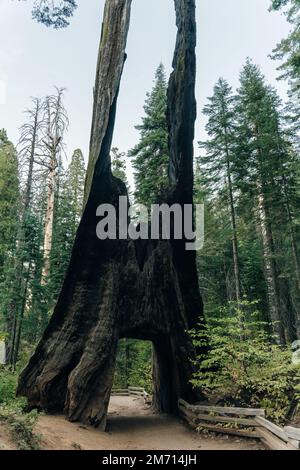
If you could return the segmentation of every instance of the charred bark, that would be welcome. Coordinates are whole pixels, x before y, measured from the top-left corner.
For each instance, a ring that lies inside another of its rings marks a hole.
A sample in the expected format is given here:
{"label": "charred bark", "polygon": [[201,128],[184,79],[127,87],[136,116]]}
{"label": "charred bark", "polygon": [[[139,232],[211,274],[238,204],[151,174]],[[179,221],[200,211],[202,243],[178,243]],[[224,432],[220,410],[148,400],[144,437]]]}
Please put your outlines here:
{"label": "charred bark", "polygon": [[[18,394],[27,396],[29,405],[52,411],[64,411],[70,420],[87,422],[105,429],[107,411],[113,380],[117,343],[120,338],[133,338],[153,341],[154,348],[154,405],[161,412],[177,412],[177,403],[179,396],[191,402],[197,398],[189,382],[192,372],[191,360],[195,352],[186,331],[194,326],[202,315],[202,302],[198,287],[195,252],[185,250],[185,240],[162,241],[99,240],[96,236],[96,208],[103,203],[109,203],[118,208],[119,196],[127,194],[125,185],[112,175],[110,164],[110,150],[114,125],[118,92],[124,62],[126,41],[129,23],[131,0],[106,1],[94,95],[95,99],[90,150],[90,159],[86,183],[86,200],[83,216],[78,230],[70,264],[59,299],[49,325],[30,362],[20,376]],[[168,109],[170,161],[170,190],[165,196],[165,202],[182,204],[193,203],[193,146],[196,105],[194,93],[196,68],[195,51],[196,50],[195,0],[175,0],[178,33],[168,96],[169,105]]]}

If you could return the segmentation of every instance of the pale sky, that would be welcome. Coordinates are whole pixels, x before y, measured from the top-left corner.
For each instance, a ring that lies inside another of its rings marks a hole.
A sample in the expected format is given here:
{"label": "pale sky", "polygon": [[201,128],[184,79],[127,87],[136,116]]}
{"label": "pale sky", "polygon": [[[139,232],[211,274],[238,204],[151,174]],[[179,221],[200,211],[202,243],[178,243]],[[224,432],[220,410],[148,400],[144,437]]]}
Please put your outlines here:
{"label": "pale sky", "polygon": [[[53,91],[53,86],[66,87],[65,105],[69,113],[70,127],[66,139],[68,155],[77,147],[82,149],[87,160],[92,110],[92,95],[104,0],[78,0],[78,8],[67,30],[56,31],[35,23],[31,18],[32,1],[0,0],[0,128],[6,128],[10,139],[16,144],[18,137],[18,130],[24,119],[23,110],[30,105],[30,96],[43,96]],[[277,88],[283,99],[286,95],[286,84],[276,81],[278,64],[268,57],[277,42],[288,33],[289,27],[283,14],[267,12],[271,0],[196,0],[198,36],[197,57],[197,85],[198,119],[196,125],[196,141],[204,138],[205,118],[200,114],[207,96],[211,96],[213,87],[220,76],[228,80],[233,87],[237,86],[239,73],[248,55],[260,66],[268,81]],[[155,70],[161,60],[170,73],[175,39],[175,17],[172,0],[133,0],[131,24],[127,49],[128,59],[126,63],[120,92],[114,142],[121,151],[126,152],[138,142],[138,132],[133,128],[141,119],[146,92],[151,90]],[[3,104],[3,92],[6,83],[6,99]]]}

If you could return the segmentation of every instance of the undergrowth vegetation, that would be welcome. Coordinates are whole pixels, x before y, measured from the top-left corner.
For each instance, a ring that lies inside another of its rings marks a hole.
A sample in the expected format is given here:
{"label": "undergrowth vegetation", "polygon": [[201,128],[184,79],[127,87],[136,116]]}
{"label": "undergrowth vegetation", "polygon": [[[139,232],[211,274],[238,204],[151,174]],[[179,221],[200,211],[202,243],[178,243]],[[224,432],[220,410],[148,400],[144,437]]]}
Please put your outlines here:
{"label": "undergrowth vegetation", "polygon": [[210,318],[206,326],[190,332],[195,346],[200,349],[208,347],[208,353],[199,354],[195,362],[196,368],[192,381],[193,386],[205,393],[208,399],[227,405],[264,408],[268,417],[277,422],[283,422],[299,399],[300,371],[300,366],[292,363],[292,349],[277,345],[276,338],[271,337],[266,324],[258,320],[260,314],[256,309],[256,303],[244,301],[238,306],[232,302],[226,307],[219,309],[214,318]]}
{"label": "undergrowth vegetation", "polygon": [[37,450],[39,446],[40,437],[34,433],[34,428],[38,415],[37,411],[26,412],[26,400],[21,398],[16,399],[16,390],[18,374],[18,371],[13,372],[8,368],[3,366],[0,369],[0,423],[2,422],[8,429],[15,444],[21,450]]}

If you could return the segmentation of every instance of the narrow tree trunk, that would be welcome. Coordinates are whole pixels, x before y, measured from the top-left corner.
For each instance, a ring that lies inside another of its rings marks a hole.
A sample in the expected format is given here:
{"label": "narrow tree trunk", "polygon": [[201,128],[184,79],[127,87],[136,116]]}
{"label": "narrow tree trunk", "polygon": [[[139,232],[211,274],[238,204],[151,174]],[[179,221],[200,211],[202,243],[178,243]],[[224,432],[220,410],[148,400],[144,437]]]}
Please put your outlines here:
{"label": "narrow tree trunk", "polygon": [[45,284],[50,273],[50,258],[52,246],[53,232],[54,217],[55,195],[56,181],[57,177],[56,160],[56,156],[52,154],[51,163],[51,169],[48,178],[47,206],[46,212],[45,223],[45,228],[43,250],[43,257],[44,255],[42,274],[42,283]]}
{"label": "narrow tree trunk", "polygon": [[129,343],[127,338],[125,338],[125,371],[126,383],[126,387],[127,389],[130,385],[129,380],[129,370],[130,352]]}
{"label": "narrow tree trunk", "polygon": [[[7,362],[15,368],[17,362],[24,314],[26,303],[26,301],[28,278],[25,282],[25,288],[23,288],[22,283],[24,268],[25,231],[26,220],[29,210],[32,192],[33,177],[34,159],[36,150],[37,140],[38,124],[40,108],[39,101],[36,101],[36,105],[34,113],[31,141],[28,165],[28,172],[26,181],[24,201],[21,216],[20,227],[17,239],[18,246],[15,258],[15,282],[13,287],[16,293],[21,292],[21,306],[19,310],[19,302],[13,301],[9,308],[13,317],[13,330],[8,329],[10,340],[8,344],[6,358]],[[16,296],[12,295],[13,299]]]}
{"label": "narrow tree trunk", "polygon": [[291,210],[289,198],[288,193],[288,183],[287,183],[285,175],[283,175],[283,187],[284,191],[285,203],[287,213],[289,229],[291,242],[291,246],[293,257],[297,287],[299,291],[300,289],[300,262],[299,257],[296,240],[294,228],[294,222]]}
{"label": "narrow tree trunk", "polygon": [[[238,304],[240,304],[241,298],[241,287],[240,272],[238,250],[237,225],[236,222],[236,212],[234,202],[233,191],[232,178],[230,164],[230,159],[228,145],[226,141],[226,155],[227,175],[228,195],[230,211],[232,234],[233,261],[234,265],[235,287],[236,299]],[[227,132],[225,128],[225,136]]]}
{"label": "narrow tree trunk", "polygon": [[289,213],[289,221],[290,229],[291,245],[293,257],[294,262],[295,274],[297,280],[297,284],[298,294],[296,297],[295,301],[297,305],[295,310],[295,329],[297,333],[297,338],[300,339],[300,304],[299,300],[300,284],[300,265],[298,251],[293,225],[293,219],[292,221],[290,210]]}
{"label": "narrow tree trunk", "polygon": [[[78,230],[69,268],[59,299],[49,325],[36,351],[19,380],[18,394],[27,396],[30,405],[54,411],[64,410],[70,420],[87,422],[105,429],[108,404],[112,387],[118,339],[131,338],[153,341],[155,351],[154,380],[154,402],[158,410],[176,413],[179,396],[192,402],[197,396],[190,383],[193,370],[191,359],[195,358],[195,350],[186,331],[196,326],[202,315],[202,301],[199,293],[195,252],[185,250],[185,240],[138,241],[124,240],[99,240],[96,236],[96,210],[100,203],[109,203],[115,206],[118,215],[119,196],[127,194],[123,183],[111,174],[110,153],[119,87],[124,60],[131,4],[131,0],[106,0],[95,90],[95,98],[89,164],[86,185],[85,210]],[[167,203],[191,204],[193,199],[193,146],[196,105],[194,93],[196,65],[195,55],[196,37],[195,0],[175,0],[178,34],[168,94],[168,108],[170,163],[170,189],[165,197]]]}
{"label": "narrow tree trunk", "polygon": [[257,185],[258,191],[258,218],[260,227],[262,242],[264,267],[267,290],[269,309],[270,320],[272,323],[272,329],[278,340],[281,344],[285,344],[285,335],[281,317],[279,296],[277,280],[277,271],[274,256],[272,232],[269,223],[267,211],[265,204],[265,199],[260,185]]}
{"label": "narrow tree trunk", "polygon": [[40,108],[39,102],[37,102],[35,111],[33,129],[31,147],[28,165],[28,171],[26,185],[24,202],[23,213],[23,223],[29,208],[31,199],[32,192],[33,176],[34,161],[36,149],[37,140],[38,124]]}
{"label": "narrow tree trunk", "polygon": [[26,302],[28,290],[28,280],[29,282],[28,276],[25,281],[25,285],[23,289],[22,300],[21,308],[17,326],[16,330],[15,341],[15,345],[13,353],[14,354],[13,361],[13,365],[15,369],[18,359],[22,330],[23,324],[24,314],[26,306]]}
{"label": "narrow tree trunk", "polygon": [[[290,206],[290,202],[288,192],[288,184],[284,168],[282,168],[282,173],[283,191],[284,195],[287,214],[288,218],[290,235],[291,239],[291,245],[293,257],[298,290],[300,290],[300,264],[297,246],[295,237],[294,228],[294,223]],[[278,119],[276,119],[276,134],[278,151],[281,156],[283,154],[282,143],[280,136],[280,131]],[[276,116],[276,110],[274,110],[275,114]]]}

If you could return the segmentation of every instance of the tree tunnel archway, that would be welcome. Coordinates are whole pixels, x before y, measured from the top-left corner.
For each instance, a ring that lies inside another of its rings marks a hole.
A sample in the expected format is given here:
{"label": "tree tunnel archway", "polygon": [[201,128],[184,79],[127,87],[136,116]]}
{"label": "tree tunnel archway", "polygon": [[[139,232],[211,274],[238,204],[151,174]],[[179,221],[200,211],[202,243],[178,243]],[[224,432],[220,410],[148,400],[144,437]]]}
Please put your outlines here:
{"label": "tree tunnel archway", "polygon": [[[30,406],[57,412],[63,411],[71,421],[87,422],[105,429],[108,404],[112,387],[118,338],[131,337],[153,341],[155,352],[154,404],[159,411],[176,413],[178,397],[194,402],[196,395],[189,382],[193,371],[191,359],[195,357],[195,351],[186,331],[196,325],[203,311],[197,276],[195,251],[185,251],[185,240],[138,241],[124,240],[99,240],[96,235],[97,218],[96,209],[101,203],[109,203],[118,208],[119,196],[128,194],[125,185],[111,174],[110,151],[114,126],[118,93],[125,57],[126,42],[129,25],[131,0],[106,0],[94,93],[94,103],[89,162],[87,174],[85,207],[76,238],[68,271],[51,320],[30,362],[20,376],[18,394],[26,396]],[[170,78],[168,93],[169,159],[169,189],[162,197],[163,201],[172,204],[191,204],[193,200],[193,144],[196,113],[195,90],[196,63],[195,54],[196,39],[195,0],[174,0],[178,32],[173,63],[173,72]]]}

